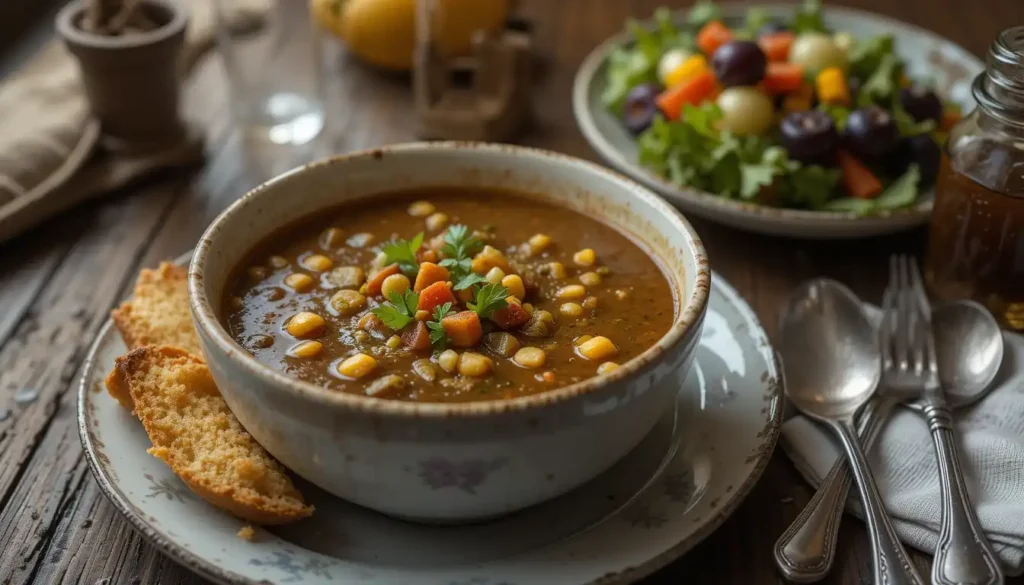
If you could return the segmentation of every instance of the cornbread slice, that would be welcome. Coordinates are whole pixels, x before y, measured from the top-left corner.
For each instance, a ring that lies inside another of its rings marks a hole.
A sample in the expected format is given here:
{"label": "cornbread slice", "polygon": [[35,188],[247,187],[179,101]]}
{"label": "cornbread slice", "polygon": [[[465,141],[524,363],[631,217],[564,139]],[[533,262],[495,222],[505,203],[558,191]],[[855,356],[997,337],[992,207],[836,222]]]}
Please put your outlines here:
{"label": "cornbread slice", "polygon": [[106,379],[107,388],[114,396],[129,395],[134,405],[134,413],[141,421],[153,444],[148,452],[164,461],[200,497],[242,519],[258,525],[284,524],[309,516],[314,509],[306,504],[282,468],[244,429],[223,400],[204,361],[180,348],[169,346],[144,346],[117,358],[113,370]]}
{"label": "cornbread slice", "polygon": [[129,349],[150,345],[169,345],[179,347],[197,356],[203,356],[198,337],[191,320],[187,288],[187,268],[164,262],[156,269],[142,269],[137,279],[133,297],[112,312],[112,319]]}

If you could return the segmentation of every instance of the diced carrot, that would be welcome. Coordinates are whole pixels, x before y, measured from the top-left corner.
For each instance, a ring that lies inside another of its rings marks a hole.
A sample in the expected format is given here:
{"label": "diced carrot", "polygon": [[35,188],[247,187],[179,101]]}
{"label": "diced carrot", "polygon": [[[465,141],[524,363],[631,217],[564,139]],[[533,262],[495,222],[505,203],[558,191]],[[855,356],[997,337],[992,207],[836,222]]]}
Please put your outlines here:
{"label": "diced carrot", "polygon": [[432,262],[425,261],[420,264],[418,273],[413,288],[414,292],[419,293],[429,286],[437,282],[446,281],[450,278],[450,274],[447,268],[436,264]]}
{"label": "diced carrot", "polygon": [[784,62],[788,61],[789,54],[791,45],[795,39],[795,33],[788,31],[780,31],[780,32],[764,35],[756,41],[770,62]]}
{"label": "diced carrot", "polygon": [[482,326],[478,314],[473,311],[464,311],[457,313],[448,315],[442,319],[442,325],[453,346],[459,348],[467,348],[472,347],[477,344],[482,337],[483,333]]}
{"label": "diced carrot", "polygon": [[520,326],[529,320],[530,316],[522,306],[521,302],[512,296],[506,299],[508,306],[495,311],[491,314],[490,319],[502,329],[509,329]]}
{"label": "diced carrot", "polygon": [[706,56],[711,57],[718,48],[729,41],[733,40],[734,34],[721,21],[714,20],[705,24],[698,33],[696,41],[698,47]]}
{"label": "diced carrot", "polygon": [[418,310],[424,310],[432,313],[435,308],[449,302],[455,305],[456,299],[452,291],[452,286],[451,282],[445,281],[438,281],[424,288],[419,294]]}
{"label": "diced carrot", "polygon": [[944,110],[939,123],[939,129],[946,132],[950,131],[954,125],[959,122],[962,117],[961,113],[955,110]]}
{"label": "diced carrot", "polygon": [[865,199],[872,199],[878,196],[883,190],[881,181],[874,175],[870,169],[846,151],[840,150],[837,155],[837,161],[842,172],[842,181],[847,192],[851,197]]}
{"label": "diced carrot", "polygon": [[429,335],[429,331],[424,321],[416,321],[413,325],[407,326],[401,334],[402,344],[411,349],[420,351],[430,349],[431,345]]}
{"label": "diced carrot", "polygon": [[672,120],[678,119],[684,104],[697,105],[712,95],[716,90],[717,85],[714,75],[709,71],[698,74],[661,93],[656,99],[658,106],[667,119]]}
{"label": "diced carrot", "polygon": [[782,94],[800,91],[804,84],[803,73],[803,68],[800,64],[781,62],[772,62],[768,64],[765,76],[763,80],[763,86],[766,91],[773,94]]}
{"label": "diced carrot", "polygon": [[803,82],[799,89],[786,95],[783,99],[783,113],[789,113],[811,110],[814,94],[814,90],[810,83]]}
{"label": "diced carrot", "polygon": [[428,247],[422,247],[417,251],[416,258],[419,263],[426,262],[432,262],[436,263],[438,260],[438,253],[434,250]]}
{"label": "diced carrot", "polygon": [[381,288],[384,281],[387,277],[401,272],[397,263],[393,263],[381,269],[370,277],[366,284],[366,294],[369,296],[377,296],[381,294]]}

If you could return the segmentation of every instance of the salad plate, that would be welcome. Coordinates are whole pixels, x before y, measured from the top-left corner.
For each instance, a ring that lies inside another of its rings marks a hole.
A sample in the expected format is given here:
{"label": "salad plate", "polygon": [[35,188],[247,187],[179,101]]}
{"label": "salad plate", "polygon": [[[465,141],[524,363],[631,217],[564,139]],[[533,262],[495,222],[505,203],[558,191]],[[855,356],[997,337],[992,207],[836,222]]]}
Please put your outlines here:
{"label": "salad plate", "polygon": [[[346,502],[300,480],[297,485],[316,508],[312,517],[288,526],[254,530],[251,540],[238,537],[245,523],[219,511],[195,496],[161,461],[145,453],[150,443],[141,425],[104,390],[103,377],[126,346],[108,321],[88,354],[79,391],[79,431],[91,469],[106,497],[150,542],[182,565],[218,583],[257,585],[294,583],[312,585],[363,583],[374,585],[556,585],[630,583],[678,558],[719,526],[752,489],[774,451],[782,416],[782,391],[777,361],[765,334],[750,308],[724,280],[714,274],[704,332],[693,367],[672,408],[633,452],[598,478],[571,493],[510,516],[483,523],[453,526],[413,524],[390,518]],[[468,489],[450,469],[424,470],[419,480],[437,490]]]}
{"label": "salad plate", "polygon": [[[823,165],[821,174],[797,177],[794,168],[808,168],[812,164],[799,165],[779,129],[779,121],[789,110],[782,106],[782,95],[775,96],[773,125],[761,132],[757,160],[744,160],[742,151],[733,166],[719,164],[717,157],[730,156],[730,144],[741,144],[751,136],[711,140],[711,147],[678,155],[674,161],[655,160],[667,146],[657,143],[653,126],[661,124],[666,136],[676,136],[659,112],[648,131],[632,134],[620,114],[624,92],[622,74],[609,76],[610,68],[644,67],[642,56],[637,55],[637,32],[651,31],[647,41],[657,46],[659,35],[678,35],[682,40],[663,43],[691,44],[701,31],[692,24],[700,15],[665,11],[649,21],[642,22],[603,42],[587,56],[575,76],[572,105],[578,126],[589,144],[609,165],[649,187],[686,212],[743,230],[772,235],[822,239],[858,238],[896,232],[927,223],[933,205],[934,164],[922,182],[918,164],[905,165],[899,174],[881,179],[885,189],[874,201],[845,196],[846,176],[832,161]],[[956,44],[924,29],[886,17],[849,8],[764,4],[729,3],[717,7],[703,1],[694,10],[715,11],[726,27],[740,32],[754,17],[766,23],[794,24],[794,18],[805,18],[809,9],[827,35],[842,34],[853,47],[863,42],[862,51],[885,51],[902,73],[889,88],[886,99],[895,104],[903,83],[933,89],[948,110],[968,111],[973,108],[970,86],[973,78],[985,68],[982,61]],[[827,109],[829,104],[812,106],[834,118],[842,150],[848,150],[849,129],[842,129],[851,111],[868,105],[853,84],[867,85],[851,78],[847,80],[853,89],[845,108]],[[756,185],[760,175],[760,184],[770,189],[786,179],[804,189],[799,199],[777,203]],[[943,136],[939,123],[925,127],[908,118],[909,129],[900,124],[901,140],[919,132],[934,137],[934,162]],[[680,121],[698,126],[698,131],[723,125],[718,119],[703,122],[699,116],[710,117],[707,107],[696,106],[689,119],[680,112]],[[718,182],[711,172],[735,182],[754,180],[755,188],[713,190],[706,185]],[[724,109],[720,92],[707,99],[720,118]],[[897,122],[904,122],[906,111],[888,111]],[[805,84],[813,88],[816,82],[813,75],[805,75]],[[649,64],[640,78],[653,76]],[[765,87],[765,81],[757,83],[758,91]],[[880,165],[894,157],[879,158]],[[709,69],[717,59],[707,59]],[[817,179],[827,174],[831,182]]]}

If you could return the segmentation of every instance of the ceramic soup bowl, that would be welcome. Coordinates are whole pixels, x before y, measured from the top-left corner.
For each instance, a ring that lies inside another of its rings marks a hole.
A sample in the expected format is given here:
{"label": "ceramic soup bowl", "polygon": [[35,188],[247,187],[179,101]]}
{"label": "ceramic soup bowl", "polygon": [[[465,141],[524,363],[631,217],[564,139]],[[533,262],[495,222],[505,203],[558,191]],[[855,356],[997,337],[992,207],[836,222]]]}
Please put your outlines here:
{"label": "ceramic soup bowl", "polygon": [[[393,516],[419,521],[454,522],[495,517],[553,498],[591,479],[629,452],[655,424],[681,387],[699,341],[710,285],[710,272],[701,242],[683,216],[642,186],[594,164],[551,152],[500,145],[455,143],[403,144],[336,157],[293,170],[256,188],[225,210],[204,233],[189,268],[189,292],[193,316],[210,368],[226,402],[246,429],[278,460],[299,475],[339,497]],[[230,272],[251,248],[280,227],[321,210],[376,194],[426,186],[498,187],[525,192],[584,213],[631,235],[661,263],[676,301],[673,327],[655,345],[614,372],[546,392],[513,399],[446,404],[396,401],[333,391],[290,377],[254,360],[223,327],[222,300]]]}

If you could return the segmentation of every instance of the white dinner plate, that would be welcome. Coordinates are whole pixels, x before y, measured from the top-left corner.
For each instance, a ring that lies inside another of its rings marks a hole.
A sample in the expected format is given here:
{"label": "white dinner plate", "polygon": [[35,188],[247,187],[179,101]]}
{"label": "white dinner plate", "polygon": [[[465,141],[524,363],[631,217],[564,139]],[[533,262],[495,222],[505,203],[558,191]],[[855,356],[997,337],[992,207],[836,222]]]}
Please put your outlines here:
{"label": "white dinner plate", "polygon": [[[631,41],[631,35],[624,32],[612,37],[595,48],[583,62],[576,74],[573,91],[573,109],[578,126],[588,142],[608,164],[657,192],[683,211],[743,230],[767,234],[805,238],[830,239],[865,237],[896,232],[927,223],[933,204],[933,190],[923,193],[912,207],[861,217],[851,212],[833,212],[775,208],[721,197],[701,191],[678,187],[639,165],[635,139],[616,116],[608,111],[602,103],[608,56],[615,48]],[[955,43],[923,29],[888,17],[852,9],[828,6],[823,9],[824,20],[831,29],[846,31],[860,39],[887,33],[895,36],[897,55],[907,63],[907,73],[911,78],[931,81],[942,96],[959,104],[967,111],[974,107],[970,86],[974,77],[985,69],[982,61]],[[785,18],[793,15],[794,5],[730,3],[720,5],[727,22],[739,23],[750,6],[762,7],[771,16]],[[685,13],[679,12],[677,22],[684,22]]]}
{"label": "white dinner plate", "polygon": [[595,480],[562,497],[508,517],[474,525],[434,526],[405,523],[350,504],[300,480],[298,487],[317,508],[312,517],[289,526],[257,531],[251,543],[236,536],[245,523],[199,500],[161,461],[145,453],[150,443],[140,423],[105,391],[102,379],[126,347],[109,321],[102,329],[87,358],[79,395],[80,433],[92,471],[108,499],[155,546],[183,565],[219,583],[254,585],[278,584],[461,585],[568,585],[632,583],[683,554],[718,527],[751,490],[770,458],[777,440],[782,414],[782,390],[777,362],[764,332],[750,308],[724,280],[715,274],[701,343],[691,372],[672,412],[667,412],[647,438],[621,462]]}

